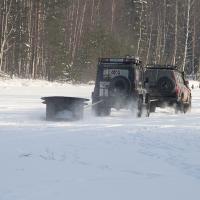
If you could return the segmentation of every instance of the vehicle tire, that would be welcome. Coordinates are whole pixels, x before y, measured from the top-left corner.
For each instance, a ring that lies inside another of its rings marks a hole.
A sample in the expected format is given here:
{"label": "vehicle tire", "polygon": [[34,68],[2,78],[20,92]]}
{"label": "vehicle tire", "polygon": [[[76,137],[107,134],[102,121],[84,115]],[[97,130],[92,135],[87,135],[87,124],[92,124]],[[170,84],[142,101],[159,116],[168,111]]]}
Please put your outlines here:
{"label": "vehicle tire", "polygon": [[184,105],[182,101],[180,101],[176,103],[175,108],[175,114],[178,114],[180,111],[180,113],[184,113]]}
{"label": "vehicle tire", "polygon": [[124,96],[122,97],[129,95],[131,86],[130,83],[130,81],[126,78],[122,76],[118,76],[114,78],[113,78],[110,83],[109,90],[109,94],[112,96]]}
{"label": "vehicle tire", "polygon": [[143,109],[143,99],[144,98],[140,97],[138,99],[138,107],[137,116],[138,118],[142,117]]}
{"label": "vehicle tire", "polygon": [[188,104],[184,104],[184,113],[186,113],[191,111],[191,100]]}
{"label": "vehicle tire", "polygon": [[143,98],[141,97],[139,97],[138,102],[138,106],[137,117],[139,118],[143,116],[149,117],[150,115],[150,103],[148,102],[144,104],[143,103]]}
{"label": "vehicle tire", "polygon": [[111,108],[109,107],[104,107],[101,111],[102,116],[109,116],[111,113]]}
{"label": "vehicle tire", "polygon": [[146,97],[145,102],[145,106],[144,104],[145,108],[145,113],[146,117],[149,117],[150,115],[150,110],[151,106],[150,97],[151,96],[147,95],[146,95],[145,99]]}
{"label": "vehicle tire", "polygon": [[177,103],[173,105],[175,112],[175,114],[178,114],[179,110],[178,105],[178,103]]}
{"label": "vehicle tire", "polygon": [[150,112],[153,113],[156,111],[156,106],[152,104],[150,104]]}
{"label": "vehicle tire", "polygon": [[111,112],[111,108],[109,106],[105,105],[104,106],[101,102],[100,104],[98,104],[94,106],[93,107],[93,111],[96,117],[97,116],[109,116]]}
{"label": "vehicle tire", "polygon": [[147,104],[145,110],[146,108],[146,117],[150,117],[150,103]]}
{"label": "vehicle tire", "polygon": [[163,94],[170,93],[174,90],[175,86],[174,81],[167,77],[161,77],[157,82],[157,87],[160,93]]}

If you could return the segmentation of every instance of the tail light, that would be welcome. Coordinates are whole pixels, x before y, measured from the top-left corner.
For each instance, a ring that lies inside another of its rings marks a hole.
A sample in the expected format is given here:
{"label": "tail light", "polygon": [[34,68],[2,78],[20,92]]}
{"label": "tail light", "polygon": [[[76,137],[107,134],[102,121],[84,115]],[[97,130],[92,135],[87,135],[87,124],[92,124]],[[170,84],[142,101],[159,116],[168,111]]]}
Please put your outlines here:
{"label": "tail light", "polygon": [[177,96],[179,95],[180,89],[177,85],[176,87],[175,92]]}
{"label": "tail light", "polygon": [[[178,85],[176,85],[175,89],[175,93],[178,97],[180,91],[180,87],[179,89]],[[177,81],[175,74],[173,72],[173,76],[172,76],[175,82]]]}

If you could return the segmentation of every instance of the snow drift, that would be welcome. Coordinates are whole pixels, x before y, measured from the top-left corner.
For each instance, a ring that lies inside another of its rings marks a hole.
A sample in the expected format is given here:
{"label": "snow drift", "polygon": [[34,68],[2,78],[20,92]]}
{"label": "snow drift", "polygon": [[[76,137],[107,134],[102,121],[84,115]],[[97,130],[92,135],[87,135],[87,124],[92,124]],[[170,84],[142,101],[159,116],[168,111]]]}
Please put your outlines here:
{"label": "snow drift", "polygon": [[0,200],[42,200],[46,199],[51,200],[78,200],[82,199],[93,200],[130,200],[134,199],[147,200],[178,200],[199,199],[200,181],[200,160],[199,156],[200,148],[200,90],[197,86],[192,90],[193,100],[191,113],[176,115],[172,109],[159,109],[149,118],[136,119],[129,111],[123,110],[119,112],[114,110],[110,116],[101,118],[93,117],[87,108],[84,120],[77,122],[45,122],[45,105],[41,104],[40,97],[53,95],[72,96],[78,96],[89,99],[94,85],[77,85],[53,83],[42,81],[15,80],[0,81],[0,156],[1,160],[0,171]]}

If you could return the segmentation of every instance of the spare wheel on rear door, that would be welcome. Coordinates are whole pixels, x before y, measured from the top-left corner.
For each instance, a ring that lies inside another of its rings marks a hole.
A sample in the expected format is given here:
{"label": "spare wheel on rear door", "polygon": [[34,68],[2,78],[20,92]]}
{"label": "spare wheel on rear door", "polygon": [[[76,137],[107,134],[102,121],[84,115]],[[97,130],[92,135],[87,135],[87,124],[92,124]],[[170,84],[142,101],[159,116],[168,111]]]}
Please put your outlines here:
{"label": "spare wheel on rear door", "polygon": [[159,78],[157,82],[157,87],[159,91],[161,94],[172,93],[175,87],[175,84],[173,80],[168,77],[164,76],[160,78]]}
{"label": "spare wheel on rear door", "polygon": [[118,76],[114,78],[113,78],[110,83],[109,90],[109,91],[112,97],[113,96],[118,95],[122,96],[126,95],[125,96],[129,95],[130,91],[130,86],[131,88],[130,81],[128,79],[122,76]]}

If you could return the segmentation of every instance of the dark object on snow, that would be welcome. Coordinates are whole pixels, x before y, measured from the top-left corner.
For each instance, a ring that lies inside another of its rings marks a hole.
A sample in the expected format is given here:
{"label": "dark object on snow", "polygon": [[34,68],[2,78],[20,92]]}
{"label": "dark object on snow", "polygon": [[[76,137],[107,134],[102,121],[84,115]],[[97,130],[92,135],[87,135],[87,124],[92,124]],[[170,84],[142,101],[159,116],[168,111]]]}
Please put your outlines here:
{"label": "dark object on snow", "polygon": [[96,116],[108,116],[111,112],[111,108],[114,108],[118,110],[124,108],[130,109],[134,112],[136,111],[138,117],[142,117],[141,116],[144,110],[147,117],[150,114],[148,96],[147,90],[144,87],[144,69],[140,60],[134,57],[129,56],[124,58],[100,58],[98,64],[97,69],[97,73],[94,91],[92,94],[93,111]]}
{"label": "dark object on snow", "polygon": [[150,65],[146,67],[145,74],[145,79],[149,80],[148,84],[148,88],[147,88],[150,95],[150,108],[151,112],[155,111],[156,107],[162,107],[169,106],[174,107],[176,112],[180,111],[185,113],[191,110],[191,99],[192,101],[191,91],[189,87],[189,83],[185,78],[184,73],[178,70],[179,69],[175,66],[169,65]]}
{"label": "dark object on snow", "polygon": [[87,105],[86,101],[89,101],[89,99],[73,97],[55,96],[51,96],[53,97],[42,97],[41,99],[45,101],[42,103],[46,104],[46,119],[49,120],[55,120],[53,121],[62,120],[72,121],[75,120],[79,120],[83,118],[84,109],[84,105]]}

